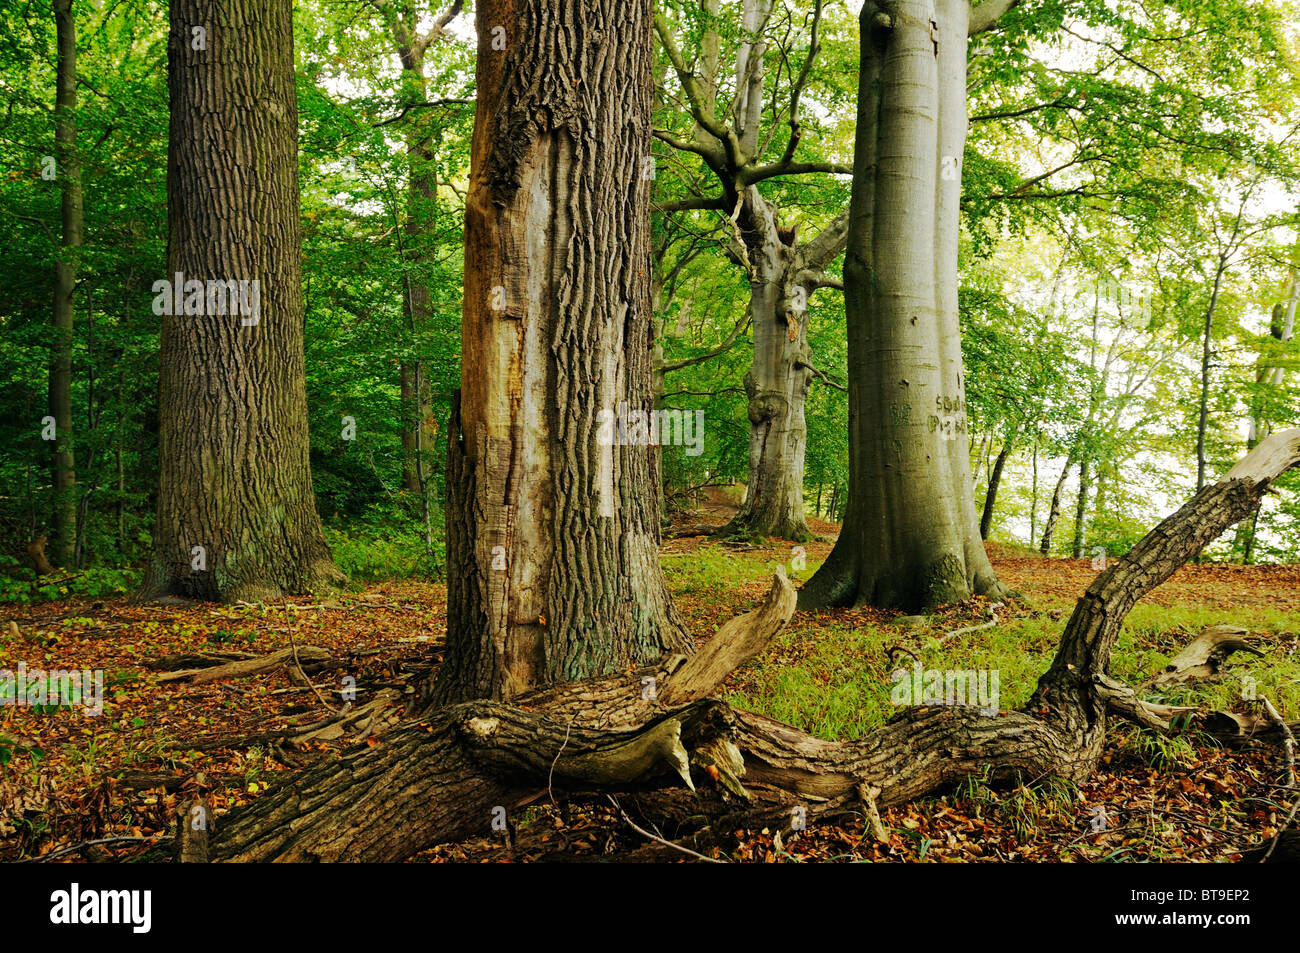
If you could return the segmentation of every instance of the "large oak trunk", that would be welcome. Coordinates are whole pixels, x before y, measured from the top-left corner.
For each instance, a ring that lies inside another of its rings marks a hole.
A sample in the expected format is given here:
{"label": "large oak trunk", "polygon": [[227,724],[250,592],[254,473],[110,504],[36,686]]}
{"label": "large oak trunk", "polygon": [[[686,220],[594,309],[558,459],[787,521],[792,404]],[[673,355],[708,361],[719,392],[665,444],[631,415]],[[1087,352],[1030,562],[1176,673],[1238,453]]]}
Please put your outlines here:
{"label": "large oak trunk", "polygon": [[[273,598],[342,582],[322,533],[312,486],[305,387],[296,111],[290,0],[236,0],[213,7],[191,0],[175,0],[170,9],[169,86],[171,108],[168,181],[170,293],[156,284],[155,311],[161,311],[159,491],[153,553],[142,594],[147,598],[169,593],[216,600]],[[249,282],[238,298],[224,282]]]}
{"label": "large oak trunk", "polygon": [[657,460],[645,429],[617,425],[651,409],[651,341],[648,179],[651,88],[650,0],[529,0],[478,4],[478,96],[467,212],[461,389],[449,432],[447,479],[448,655],[432,695],[440,702],[482,697],[508,698],[539,685],[599,674],[688,648],[689,641],[670,601],[658,563]]}
{"label": "large oak trunk", "polygon": [[940,0],[936,6],[915,0],[891,0],[863,7],[859,104],[845,280],[849,342],[850,488],[843,529],[831,555],[801,593],[801,607],[870,604],[919,609],[980,594],[1004,594],[983,548],[973,499],[967,445],[967,421],[957,302],[957,257],[960,168],[966,132],[965,86],[968,9],[966,0]]}

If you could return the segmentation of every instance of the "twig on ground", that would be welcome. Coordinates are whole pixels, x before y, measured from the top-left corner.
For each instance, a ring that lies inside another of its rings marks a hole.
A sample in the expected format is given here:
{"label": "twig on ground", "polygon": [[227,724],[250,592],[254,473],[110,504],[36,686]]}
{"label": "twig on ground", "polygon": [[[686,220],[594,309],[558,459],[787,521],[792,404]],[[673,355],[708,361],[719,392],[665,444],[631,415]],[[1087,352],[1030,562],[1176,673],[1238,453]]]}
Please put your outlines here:
{"label": "twig on ground", "polygon": [[706,862],[715,863],[726,863],[727,861],[709,857],[647,831],[636,824],[623,810],[616,799],[611,795],[607,795],[607,799],[611,802],[622,818],[634,831],[651,840]]}
{"label": "twig on ground", "polygon": [[17,863],[37,863],[44,862],[59,856],[81,850],[87,847],[115,842],[160,842],[174,839],[174,835],[157,835],[141,836],[123,835],[96,839],[87,841],[35,857],[18,860]]}

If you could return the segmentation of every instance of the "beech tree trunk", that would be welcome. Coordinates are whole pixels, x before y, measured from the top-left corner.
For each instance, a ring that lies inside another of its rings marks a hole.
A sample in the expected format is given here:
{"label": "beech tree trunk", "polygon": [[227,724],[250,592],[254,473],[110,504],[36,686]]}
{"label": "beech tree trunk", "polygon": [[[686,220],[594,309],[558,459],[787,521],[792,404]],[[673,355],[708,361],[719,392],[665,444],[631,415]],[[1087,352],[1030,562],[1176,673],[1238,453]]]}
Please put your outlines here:
{"label": "beech tree trunk", "polygon": [[[1300,463],[1300,428],[1271,436],[1219,481],[1205,488],[1094,579],[1065,626],[1055,657],[1024,709],[989,715],[969,706],[912,706],[860,741],[827,742],[759,715],[737,711],[707,698],[725,675],[771,642],[791,616],[796,600],[782,570],[762,607],[723,626],[696,657],[531,693],[516,707],[478,700],[435,711],[313,768],[220,821],[213,856],[219,860],[401,860],[437,843],[488,832],[502,810],[508,815],[541,792],[634,791],[640,810],[659,822],[751,825],[756,815],[774,822],[794,804],[806,804],[809,817],[861,803],[888,807],[979,775],[998,785],[1054,777],[1081,783],[1097,768],[1111,712],[1159,730],[1168,730],[1171,709],[1142,701],[1133,688],[1109,676],[1111,655],[1128,611],[1207,544],[1253,509],[1276,476]],[[662,686],[658,699],[645,698],[639,678],[652,677]]]}
{"label": "beech tree trunk", "polygon": [[807,302],[811,289],[795,281],[796,251],[779,240],[773,207],[753,188],[746,191],[741,215],[750,265],[750,311],[753,339],[753,360],[744,380],[750,429],[748,487],[745,502],[724,532],[740,532],[802,541],[810,538],[803,505],[803,481],[807,434],[804,407],[811,380],[811,354],[807,339]]}
{"label": "beech tree trunk", "polygon": [[649,0],[498,0],[478,4],[477,104],[467,211],[461,389],[448,433],[447,534],[449,591],[447,656],[431,695],[439,704],[471,698],[510,698],[547,683],[578,679],[649,662],[665,652],[689,651],[690,642],[670,599],[658,562],[657,456],[644,428],[621,434],[613,419],[651,410],[651,336],[648,177],[642,174],[650,152],[651,16]]}
{"label": "beech tree trunk", "polygon": [[957,259],[960,171],[967,126],[965,94],[967,36],[970,12],[966,0],[867,2],[861,14],[861,61],[853,191],[845,269],[849,365],[850,485],[843,529],[831,554],[800,594],[800,608],[870,604],[917,610],[979,594],[1005,595],[984,550],[971,488],[964,381],[957,307]]}
{"label": "beech tree trunk", "polygon": [[72,360],[74,344],[75,287],[79,251],[83,243],[84,210],[80,160],[77,149],[76,28],[72,0],[54,0],[57,45],[55,129],[55,173],[61,192],[61,242],[56,260],[48,389],[48,413],[55,421],[55,438],[51,445],[53,535],[50,556],[57,567],[74,565],[77,536],[77,502],[74,447],[72,436]]}
{"label": "beech tree trunk", "polygon": [[[174,314],[163,300],[160,366],[159,492],[153,551],[142,593],[144,599],[169,594],[223,601],[268,599],[342,583],[323,537],[312,486],[305,386],[295,83],[290,0],[236,0],[213,7],[194,0],[175,0],[170,7],[169,84],[171,108],[168,181],[169,238],[167,281],[181,274],[184,286],[171,289],[188,313]],[[237,314],[232,302],[194,285],[248,280],[250,293]]]}
{"label": "beech tree trunk", "polygon": [[790,102],[782,120],[791,128],[783,158],[769,165],[763,162],[766,39],[776,5],[773,0],[744,0],[737,11],[741,24],[730,115],[719,117],[716,110],[720,68],[718,24],[724,20],[720,0],[700,0],[700,57],[688,65],[662,16],[656,23],[664,51],[676,71],[695,121],[694,141],[689,145],[665,135],[668,144],[697,153],[721,185],[721,196],[706,203],[734,220],[732,255],[745,269],[750,282],[749,316],[753,329],[753,361],[745,379],[750,427],[749,478],[745,504],[719,534],[771,535],[799,541],[810,538],[802,499],[807,432],[803,408],[813,372],[806,328],[808,298],[823,280],[825,269],[845,248],[846,216],[837,216],[808,241],[799,242],[796,228],[780,226],[776,206],[759,192],[760,182],[786,174],[831,170],[832,164],[793,161],[802,132],[797,107],[810,65],[819,51],[820,2],[810,13],[810,50],[800,75],[789,77]]}
{"label": "beech tree trunk", "polygon": [[1207,465],[1206,444],[1208,420],[1209,389],[1211,374],[1211,364],[1213,353],[1213,324],[1221,287],[1222,279],[1227,265],[1228,251],[1220,251],[1211,293],[1204,320],[1202,338],[1202,350],[1196,450],[1197,468],[1197,483],[1198,491],[1204,484]]}
{"label": "beech tree trunk", "polygon": [[[1273,308],[1270,334],[1275,340],[1285,343],[1293,339],[1297,306],[1300,301],[1300,267],[1292,266],[1289,273],[1290,289],[1285,302],[1278,302]],[[1266,410],[1270,395],[1264,391],[1253,396],[1246,450],[1253,449],[1261,438],[1269,432],[1271,414]],[[1255,511],[1249,519],[1239,525],[1235,546],[1241,552],[1244,565],[1253,562],[1259,512]],[[1256,376],[1256,385],[1271,390],[1279,388],[1285,378],[1285,367],[1271,365],[1261,360]]]}

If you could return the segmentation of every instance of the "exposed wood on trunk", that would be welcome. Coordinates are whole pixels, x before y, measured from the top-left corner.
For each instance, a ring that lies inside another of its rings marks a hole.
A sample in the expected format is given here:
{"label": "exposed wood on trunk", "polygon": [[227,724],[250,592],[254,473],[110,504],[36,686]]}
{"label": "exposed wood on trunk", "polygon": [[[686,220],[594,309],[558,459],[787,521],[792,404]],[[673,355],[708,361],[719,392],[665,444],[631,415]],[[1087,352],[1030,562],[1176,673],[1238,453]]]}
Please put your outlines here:
{"label": "exposed wood on trunk", "polygon": [[478,4],[477,101],[467,208],[461,386],[449,433],[447,476],[448,654],[431,694],[442,703],[475,697],[512,698],[536,687],[649,663],[667,652],[689,651],[690,643],[668,595],[658,561],[659,517],[653,485],[658,479],[658,456],[645,431],[621,433],[614,421],[651,410],[649,180],[641,173],[650,150],[651,44],[649,0],[491,0]]}
{"label": "exposed wood on trunk", "polygon": [[660,703],[667,705],[683,704],[704,698],[718,687],[728,674],[744,662],[758,654],[785,625],[795,611],[796,595],[783,566],[778,569],[765,602],[759,609],[727,621],[706,645],[670,676],[667,685],[659,694]]}

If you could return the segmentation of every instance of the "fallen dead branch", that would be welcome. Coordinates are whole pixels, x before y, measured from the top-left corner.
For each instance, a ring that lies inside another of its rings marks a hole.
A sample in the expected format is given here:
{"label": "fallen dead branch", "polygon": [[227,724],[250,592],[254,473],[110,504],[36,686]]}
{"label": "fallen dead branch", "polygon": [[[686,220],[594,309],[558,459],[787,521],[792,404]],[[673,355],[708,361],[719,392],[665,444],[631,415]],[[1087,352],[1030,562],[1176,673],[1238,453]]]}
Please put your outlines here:
{"label": "fallen dead branch", "polygon": [[[245,677],[277,670],[295,663],[295,647],[291,646],[266,655],[243,658],[213,666],[182,669],[168,672],[158,677],[158,682],[187,681],[194,686],[224,679]],[[311,666],[314,672],[336,664],[332,655],[325,650],[314,646],[301,646],[296,651],[298,661]]]}

